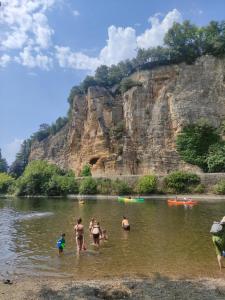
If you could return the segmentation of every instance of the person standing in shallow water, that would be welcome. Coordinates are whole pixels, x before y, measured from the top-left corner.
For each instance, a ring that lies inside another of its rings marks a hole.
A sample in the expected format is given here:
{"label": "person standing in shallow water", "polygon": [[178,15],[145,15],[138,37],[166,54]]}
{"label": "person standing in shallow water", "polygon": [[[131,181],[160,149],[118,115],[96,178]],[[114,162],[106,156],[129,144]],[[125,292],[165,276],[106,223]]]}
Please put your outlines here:
{"label": "person standing in shallow water", "polygon": [[222,231],[217,234],[213,234],[212,239],[213,243],[215,247],[217,258],[219,266],[220,272],[222,268],[222,259],[224,255],[225,247],[225,216],[224,216],[221,221],[220,223],[223,227]]}
{"label": "person standing in shallow water", "polygon": [[92,218],[89,224],[89,228],[90,234],[92,231],[92,229],[96,221],[96,219],[94,218]]}
{"label": "person standing in shallow water", "polygon": [[84,247],[84,226],[82,224],[82,219],[80,218],[77,219],[77,223],[74,227],[75,235],[76,238],[77,252],[80,253]]}
{"label": "person standing in shallow water", "polygon": [[127,231],[130,231],[130,225],[128,220],[127,217],[123,216],[122,224],[122,228]]}
{"label": "person standing in shallow water", "polygon": [[99,246],[100,242],[100,236],[102,235],[102,231],[100,227],[100,223],[99,222],[95,222],[92,228],[92,230],[93,242],[95,246]]}

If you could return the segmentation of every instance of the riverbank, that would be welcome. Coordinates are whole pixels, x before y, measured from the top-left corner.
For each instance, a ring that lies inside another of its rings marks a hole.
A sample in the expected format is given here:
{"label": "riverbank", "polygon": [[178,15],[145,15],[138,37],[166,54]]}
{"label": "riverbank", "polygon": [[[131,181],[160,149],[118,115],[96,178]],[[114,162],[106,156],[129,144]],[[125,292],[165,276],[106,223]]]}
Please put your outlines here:
{"label": "riverbank", "polygon": [[218,279],[203,278],[190,280],[186,279],[171,279],[167,277],[162,277],[158,274],[151,278],[120,279],[106,280],[79,281],[60,279],[46,279],[34,278],[33,280],[29,279],[13,282],[11,285],[0,283],[0,299],[5,300],[23,300],[27,299],[34,300],[50,300],[74,299],[81,300],[118,299],[155,299],[159,300],[174,299],[185,300],[196,299],[201,300],[205,299],[212,300],[216,299],[219,300],[225,298],[225,283],[224,278]]}
{"label": "riverbank", "polygon": [[[175,198],[176,196],[179,198],[190,198],[194,200],[197,200],[201,202],[216,202],[225,201],[225,195],[205,194],[176,194],[178,195],[172,194],[166,194],[162,195],[156,194],[152,194],[150,195],[140,195],[146,200],[165,200]],[[45,196],[41,195],[29,196],[21,196],[21,197],[13,195],[6,195],[0,194],[0,199],[3,198],[10,198],[14,199],[15,198],[40,198],[45,199],[43,198],[56,199],[61,199],[66,197],[67,198],[73,200],[117,200],[119,196],[115,195],[103,195],[99,194],[93,195],[82,195],[78,194],[63,196]],[[134,195],[134,197],[139,197],[136,195]]]}
{"label": "riverbank", "polygon": [[[151,194],[153,195],[140,195],[146,200],[163,200],[172,199],[176,197],[181,198],[190,198],[194,200],[211,202],[224,201],[225,199],[225,195],[205,194],[179,194],[181,195],[169,194],[161,195],[155,194]],[[119,196],[111,195],[68,195],[67,197],[68,199],[72,199],[81,200],[79,199],[86,200],[92,200],[90,199],[97,200],[108,200],[106,199],[113,200],[117,200]],[[138,197],[137,195],[133,197]]]}

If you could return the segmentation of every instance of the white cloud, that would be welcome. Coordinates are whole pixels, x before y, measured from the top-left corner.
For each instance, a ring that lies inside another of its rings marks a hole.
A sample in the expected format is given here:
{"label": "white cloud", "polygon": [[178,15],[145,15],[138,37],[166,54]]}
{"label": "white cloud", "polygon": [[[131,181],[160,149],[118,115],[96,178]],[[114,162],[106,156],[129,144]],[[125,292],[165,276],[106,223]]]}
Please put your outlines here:
{"label": "white cloud", "polygon": [[0,67],[6,67],[7,65],[11,60],[10,56],[6,54],[2,54],[4,55],[0,56]]}
{"label": "white cloud", "polygon": [[80,16],[80,12],[78,10],[74,10],[73,13],[74,16],[76,17]]}
{"label": "white cloud", "polygon": [[104,64],[109,65],[116,64],[122,60],[126,59],[130,59],[136,56],[137,50],[139,48],[146,48],[158,46],[163,44],[163,39],[165,34],[174,22],[180,22],[182,19],[180,12],[176,9],[172,9],[160,22],[161,14],[158,13],[148,19],[150,21],[151,27],[141,34],[138,37],[134,28],[130,27],[125,28],[112,26],[108,27],[108,38],[106,42],[106,46],[101,49],[99,55],[95,57],[89,56],[80,52],[74,52],[68,47],[64,47],[56,46],[56,58],[60,66],[66,68],[80,69],[94,71],[99,65]]}
{"label": "white cloud", "polygon": [[52,66],[53,63],[52,58],[46,55],[43,55],[41,52],[40,53],[38,48],[36,52],[31,46],[28,46],[24,48],[15,59],[15,61],[23,65],[24,66],[31,68],[39,68],[45,70],[49,70]]}
{"label": "white cloud", "polygon": [[[109,65],[116,64],[121,60],[134,58],[138,48],[148,48],[163,44],[163,39],[165,34],[175,21],[178,22],[182,19],[179,11],[176,8],[169,12],[163,17],[159,13],[149,18],[150,27],[138,36],[134,27],[117,27],[113,25],[108,28],[108,36],[105,46],[100,50],[98,55],[92,56],[85,54],[84,51],[75,52],[67,45],[54,45],[52,41],[54,30],[50,27],[47,16],[47,12],[56,2],[64,0],[10,0],[0,11],[0,28],[4,28],[0,32],[0,66],[6,66],[10,60],[29,68],[40,68],[48,71],[53,65],[53,60],[57,61],[60,67],[82,70],[90,70],[92,73],[99,65],[104,64]],[[12,50],[16,53],[12,58],[7,54]],[[80,14],[78,10],[74,10],[72,15],[77,16]]]}
{"label": "white cloud", "polygon": [[48,9],[54,5],[57,0],[11,0],[6,5],[1,8],[0,13],[0,24],[4,25],[6,29],[5,34],[1,36],[0,44],[2,49],[21,49],[25,45],[31,44],[35,44],[42,48],[46,48],[50,45],[52,36],[54,32],[50,27],[48,23],[48,20],[45,14]]}
{"label": "white cloud", "polygon": [[22,145],[23,140],[18,138],[15,138],[13,141],[8,144],[7,144],[3,147],[2,148],[2,156],[7,159],[7,161],[10,165],[15,159],[16,155],[20,149],[21,143]]}
{"label": "white cloud", "polygon": [[6,39],[2,41],[2,46],[6,48],[13,49],[23,48],[21,47],[24,45],[28,38],[27,34],[23,31],[18,31],[20,30],[16,31],[15,31],[10,34],[7,35]]}
{"label": "white cloud", "polygon": [[115,64],[122,60],[127,58],[131,58],[135,56],[137,47],[136,34],[135,30],[131,27],[122,28],[120,27],[116,28],[115,26],[110,26],[108,29],[108,36],[107,45],[102,49],[100,53],[99,58],[102,64],[111,65],[111,64]]}
{"label": "white cloud", "polygon": [[[58,0],[11,0],[7,1],[7,5],[2,6],[0,10],[0,25],[2,29],[0,36],[0,51],[6,55],[9,50],[19,51],[19,55],[14,58],[14,61],[28,67],[39,67],[43,69],[49,69],[52,60],[47,51],[43,54],[41,53],[41,49],[48,50],[52,43],[52,37],[54,30],[50,27],[46,13]],[[34,54],[31,52],[37,52]]]}
{"label": "white cloud", "polygon": [[50,28],[49,24],[48,26],[48,21],[46,16],[42,13],[37,13],[33,15],[33,21],[34,19],[33,26],[33,32],[35,36],[35,38],[36,44],[42,48],[47,48],[50,46],[51,42],[51,37],[54,32],[54,30]]}
{"label": "white cloud", "polygon": [[156,14],[152,17],[149,18],[149,22],[152,26],[144,32],[144,33],[137,37],[137,43],[139,48],[145,48],[154,47],[159,45],[163,45],[163,39],[165,35],[169,28],[171,28],[174,22],[181,22],[182,18],[180,12],[176,9],[174,9],[168,13],[161,22],[159,18],[160,14]]}
{"label": "white cloud", "polygon": [[63,47],[57,46],[55,47],[56,51],[56,57],[60,66],[60,67],[67,68],[71,68],[81,70],[95,70],[101,63],[99,59],[97,58],[93,58],[80,52],[73,53],[69,47]]}

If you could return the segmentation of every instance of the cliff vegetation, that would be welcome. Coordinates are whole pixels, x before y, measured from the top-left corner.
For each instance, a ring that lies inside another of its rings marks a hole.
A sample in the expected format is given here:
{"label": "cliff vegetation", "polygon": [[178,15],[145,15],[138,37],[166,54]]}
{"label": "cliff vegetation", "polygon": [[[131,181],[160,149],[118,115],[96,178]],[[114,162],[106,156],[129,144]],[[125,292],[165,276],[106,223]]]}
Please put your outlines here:
{"label": "cliff vegetation", "polygon": [[[223,133],[223,126],[225,118],[225,22],[210,22],[208,26],[198,27],[188,21],[181,24],[175,23],[165,36],[164,46],[147,49],[138,49],[136,57],[130,60],[123,61],[116,65],[108,66],[104,65],[97,68],[94,76],[88,76],[78,85],[72,88],[68,98],[69,108],[67,117],[58,118],[53,125],[41,124],[39,130],[23,143],[15,161],[11,166],[9,171],[12,176],[17,177],[21,176],[29,162],[36,160],[45,160],[52,164],[56,164],[63,170],[72,169],[77,175],[81,175],[85,166],[89,165],[92,176],[112,175],[147,174],[151,173],[166,174],[179,169],[194,172],[224,172],[225,168]],[[199,124],[203,119],[206,124]]]}

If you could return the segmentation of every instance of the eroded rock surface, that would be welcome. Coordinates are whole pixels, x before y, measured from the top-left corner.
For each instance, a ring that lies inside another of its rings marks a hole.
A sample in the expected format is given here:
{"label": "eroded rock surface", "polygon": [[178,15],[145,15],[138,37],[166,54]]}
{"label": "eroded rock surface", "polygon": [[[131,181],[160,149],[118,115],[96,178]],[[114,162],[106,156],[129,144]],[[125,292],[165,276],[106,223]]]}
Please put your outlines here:
{"label": "eroded rock surface", "polygon": [[201,119],[206,119],[213,125],[217,127],[225,120],[225,60],[221,60],[209,56],[200,58],[193,66],[184,64],[160,67],[151,70],[138,72],[132,75],[132,79],[143,84],[132,88],[123,95],[115,95],[107,89],[99,87],[90,87],[87,95],[75,96],[73,103],[71,120],[61,131],[39,143],[33,143],[30,159],[45,159],[55,163],[64,168],[72,168],[78,175],[84,164],[88,163],[92,164],[92,172],[94,176],[108,175],[143,174],[154,172],[158,174],[165,174],[172,170],[179,169],[191,170],[201,172],[198,168],[182,162],[176,150],[175,143],[176,137],[184,125],[195,122]]}

